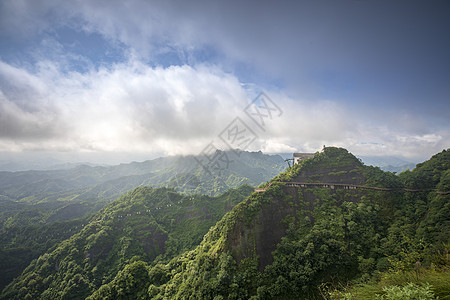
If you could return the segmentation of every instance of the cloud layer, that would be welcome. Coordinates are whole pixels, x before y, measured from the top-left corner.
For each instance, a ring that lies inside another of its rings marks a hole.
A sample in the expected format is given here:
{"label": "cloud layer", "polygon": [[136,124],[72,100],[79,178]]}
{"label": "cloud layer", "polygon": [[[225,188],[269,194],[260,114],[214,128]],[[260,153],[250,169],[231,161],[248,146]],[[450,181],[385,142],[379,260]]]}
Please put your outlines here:
{"label": "cloud layer", "polygon": [[[371,3],[364,1],[345,1],[338,5],[331,1],[311,2],[277,2],[145,1],[7,1],[0,2],[0,152],[133,153],[156,155],[199,153],[211,141],[220,145],[219,134],[238,116],[256,132],[258,138],[247,149],[270,152],[317,151],[324,145],[340,145],[360,155],[399,155],[421,159],[450,146],[449,98],[450,43],[446,40],[449,6],[439,0],[430,5],[423,2]],[[265,131],[256,126],[242,111],[261,90],[265,90],[283,111],[282,117],[270,120]]]}
{"label": "cloud layer", "polygon": [[[197,154],[211,141],[221,142],[217,137],[236,117],[240,117],[259,137],[248,149],[270,152],[317,151],[325,144],[342,146],[363,154],[376,154],[381,151],[392,154],[417,155],[426,155],[431,151],[439,151],[448,140],[448,132],[427,133],[417,136],[415,131],[405,132],[391,130],[396,120],[388,120],[385,126],[370,127],[370,123],[357,116],[346,107],[332,101],[309,101],[291,98],[279,92],[268,93],[284,113],[279,118],[267,119],[266,131],[261,131],[242,110],[252,101],[253,91],[245,88],[237,78],[214,67],[199,66],[195,68],[188,66],[174,66],[166,68],[153,68],[138,61],[129,62],[87,73],[65,73],[49,62],[42,63],[39,71],[34,73],[0,62],[0,73],[2,92],[0,96],[0,151],[32,151],[43,150],[77,152],[133,152],[153,154]],[[419,154],[417,148],[427,148]]]}

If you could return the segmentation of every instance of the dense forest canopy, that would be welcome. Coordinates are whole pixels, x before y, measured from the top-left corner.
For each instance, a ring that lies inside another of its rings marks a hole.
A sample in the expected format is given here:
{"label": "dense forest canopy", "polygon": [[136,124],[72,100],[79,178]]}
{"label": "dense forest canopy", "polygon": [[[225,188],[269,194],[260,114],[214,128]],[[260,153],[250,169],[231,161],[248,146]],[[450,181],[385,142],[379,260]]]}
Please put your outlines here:
{"label": "dense forest canopy", "polygon": [[[61,243],[53,250],[33,261],[22,274],[3,290],[1,298],[6,299],[154,299],[368,299],[372,298],[395,299],[396,295],[414,295],[422,299],[448,299],[450,295],[449,259],[448,254],[450,238],[450,152],[445,150],[410,171],[397,175],[364,165],[344,148],[327,147],[313,157],[293,166],[259,187],[264,191],[250,193],[252,188],[245,186],[216,197],[182,195],[171,189],[138,188],[102,209],[81,231]],[[323,185],[291,186],[288,182],[327,183]],[[345,184],[359,188],[345,188]]]}
{"label": "dense forest canopy", "polygon": [[219,196],[231,188],[237,188],[246,184],[254,186],[266,181],[287,168],[280,155],[267,155],[260,152],[232,151],[221,151],[218,155],[226,156],[231,160],[220,173],[211,174],[197,161],[203,157],[193,156],[176,156],[113,166],[96,166],[80,165],[69,169],[42,171],[0,172],[0,270],[0,290],[4,288],[12,279],[20,274],[32,260],[47,252],[51,251],[60,243],[78,232],[95,217],[96,212],[112,201],[140,186],[167,187],[185,195],[196,195],[200,194]]}

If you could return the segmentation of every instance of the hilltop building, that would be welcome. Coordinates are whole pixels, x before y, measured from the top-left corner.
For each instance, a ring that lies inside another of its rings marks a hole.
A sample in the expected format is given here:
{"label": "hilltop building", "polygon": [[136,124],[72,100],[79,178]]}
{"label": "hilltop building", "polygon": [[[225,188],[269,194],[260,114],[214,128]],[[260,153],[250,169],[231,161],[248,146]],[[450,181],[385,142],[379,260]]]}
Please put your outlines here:
{"label": "hilltop building", "polygon": [[293,153],[294,164],[296,164],[300,161],[305,159],[314,157],[314,153]]}

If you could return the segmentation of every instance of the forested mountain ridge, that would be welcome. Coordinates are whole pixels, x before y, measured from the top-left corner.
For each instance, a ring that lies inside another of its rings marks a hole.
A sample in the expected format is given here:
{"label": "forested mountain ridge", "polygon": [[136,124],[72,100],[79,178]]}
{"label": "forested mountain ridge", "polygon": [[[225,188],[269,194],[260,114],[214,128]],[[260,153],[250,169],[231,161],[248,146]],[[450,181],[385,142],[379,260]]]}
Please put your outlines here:
{"label": "forested mountain ridge", "polygon": [[253,190],[251,186],[245,185],[237,189],[232,189],[217,197],[202,195],[181,195],[172,189],[143,187],[137,188],[104,208],[91,218],[90,222],[82,225],[81,231],[61,243],[51,252],[44,254],[32,263],[2,294],[1,299],[35,299],[40,297],[44,299],[82,299],[91,293],[102,284],[107,283],[113,279],[119,270],[131,262],[141,260],[151,264],[155,260],[164,262],[185,251],[190,250],[200,243],[202,237],[223,215],[235,205],[245,199]]}
{"label": "forested mountain ridge", "polygon": [[[99,220],[88,230],[83,228],[85,240],[72,236],[70,245],[63,243],[51,254],[46,254],[30,265],[25,272],[3,291],[2,298],[20,299],[27,297],[46,299],[56,298],[81,299],[89,295],[89,299],[319,299],[327,298],[340,299],[343,294],[330,292],[329,288],[342,287],[351,283],[390,278],[398,279],[397,274],[405,274],[408,282],[414,280],[421,282],[423,278],[432,285],[428,292],[444,299],[450,294],[448,270],[448,256],[438,254],[447,253],[450,240],[450,194],[437,194],[449,190],[450,151],[443,151],[410,171],[397,176],[374,167],[365,166],[345,149],[328,147],[310,159],[292,167],[269,182],[260,186],[265,191],[253,194],[237,205],[213,226],[194,250],[186,251],[166,263],[163,257],[149,264],[149,250],[140,250],[128,260],[123,259],[110,270],[104,268],[107,259],[87,245],[86,240],[95,245],[102,245],[103,237],[110,237],[109,229],[102,230],[96,225],[111,219]],[[128,227],[128,238],[122,236],[121,249],[128,249],[125,242],[139,244],[139,226],[147,227],[151,220],[141,223],[138,219],[143,216],[138,214],[137,227]],[[342,183],[368,187],[421,189],[416,192],[397,190],[382,191],[363,188],[347,189],[337,185]],[[377,286],[370,293],[356,299],[370,299],[388,292]],[[327,183],[322,186],[291,187],[288,182]],[[100,268],[107,280],[93,279]],[[143,230],[156,236],[164,231]],[[177,218],[165,218],[173,224],[178,224]],[[433,274],[432,279],[422,276]],[[66,251],[61,257],[58,251]],[[409,276],[410,269],[415,275]]]}
{"label": "forested mountain ridge", "polygon": [[166,187],[171,187],[180,192],[191,194],[198,194],[219,195],[230,188],[237,188],[243,184],[256,185],[268,180],[280,172],[286,169],[286,165],[281,157],[277,155],[267,155],[260,152],[230,151],[218,153],[228,156],[229,162],[212,176],[199,162],[202,156],[177,156],[105,167],[84,165],[65,170],[8,172],[0,172],[0,204],[8,209],[0,211],[0,225],[4,226],[8,219],[11,219],[8,224],[14,224],[14,220],[20,217],[20,213],[33,211],[35,218],[25,218],[28,224],[38,224],[53,221],[79,218],[96,210],[127,192],[139,186]]}
{"label": "forested mountain ridge", "polygon": [[[266,155],[260,152],[243,152],[228,151],[215,153],[219,155],[227,155],[230,161],[214,178],[198,162],[200,156],[158,158],[154,160],[106,167],[84,165],[64,170],[40,171],[0,172],[0,253],[1,259],[0,289],[22,272],[32,259],[36,258],[58,243],[69,237],[80,229],[79,225],[88,223],[90,216],[108,203],[139,186],[170,187],[185,194],[205,193],[211,195],[218,195],[231,188],[235,188],[247,183],[255,186],[271,178],[287,167],[283,159],[276,155]],[[55,230],[54,234],[48,233]]]}
{"label": "forested mountain ridge", "polygon": [[[165,182],[188,172],[194,176],[209,177],[199,173],[204,170],[199,163],[201,156],[172,156],[141,162],[135,162],[113,166],[91,166],[83,165],[67,170],[0,172],[0,194],[13,200],[31,203],[40,202],[53,193],[60,193],[72,189],[81,189],[131,176],[145,176],[136,180],[142,184],[149,185],[154,181],[155,186]],[[238,153],[234,151],[216,151],[226,154],[229,159],[229,164],[223,167],[223,174],[239,176],[248,183],[253,184],[266,178],[268,173],[276,174],[285,168],[285,164],[281,156],[263,154],[259,152],[250,152],[242,151]],[[228,178],[222,178],[225,183]],[[35,195],[43,195],[38,197]]]}
{"label": "forested mountain ridge", "polygon": [[0,230],[0,243],[2,246],[0,250],[0,270],[3,270],[0,274],[0,289],[2,289],[16,277],[28,266],[31,261],[46,252],[51,250],[57,244],[69,238],[81,230],[85,224],[89,223],[89,218],[85,218],[60,222],[54,222],[49,224],[39,225],[16,226],[6,229]]}
{"label": "forested mountain ridge", "polygon": [[[444,299],[449,296],[448,260],[445,255],[434,260],[435,254],[448,251],[450,220],[449,195],[441,195],[429,190],[418,192],[394,191],[381,191],[366,189],[294,188],[278,182],[287,182],[301,179],[313,182],[334,178],[337,183],[349,180],[366,186],[385,187],[422,186],[422,179],[432,177],[434,182],[424,186],[442,189],[448,188],[448,172],[450,165],[449,151],[443,151],[410,172],[398,177],[377,168],[364,166],[343,148],[325,148],[323,152],[277,176],[265,192],[255,193],[224,216],[205,236],[201,244],[197,248],[174,259],[168,264],[148,268],[142,261],[130,264],[118,273],[115,279],[95,292],[89,299],[123,299],[127,298],[160,299],[319,299],[326,297],[322,289],[345,285],[350,282],[368,280],[391,270],[405,272],[419,264],[424,266],[424,272],[437,272],[438,268],[444,268],[444,272],[436,273],[430,293],[435,293]],[[373,293],[357,299],[369,299],[377,296]],[[385,291],[380,289],[377,294],[381,297]],[[340,294],[334,294],[336,300]]]}

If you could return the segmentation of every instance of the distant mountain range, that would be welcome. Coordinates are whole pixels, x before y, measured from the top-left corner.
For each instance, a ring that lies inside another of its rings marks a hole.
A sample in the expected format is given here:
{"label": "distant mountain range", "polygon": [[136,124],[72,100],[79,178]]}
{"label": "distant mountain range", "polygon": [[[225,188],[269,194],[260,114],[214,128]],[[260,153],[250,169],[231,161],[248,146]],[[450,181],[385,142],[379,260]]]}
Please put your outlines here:
{"label": "distant mountain range", "polygon": [[[398,176],[364,164],[345,149],[328,147],[313,157],[291,167],[262,186],[259,192],[254,192],[252,187],[245,185],[216,197],[181,194],[169,188],[139,187],[111,203],[82,223],[66,223],[65,229],[47,227],[46,235],[65,234],[68,229],[76,228],[76,233],[31,262],[29,266],[2,291],[0,299],[94,299],[349,299],[335,296],[343,288],[364,281],[369,292],[354,299],[370,299],[386,294],[385,286],[405,286],[412,281],[419,283],[431,281],[430,295],[445,299],[449,291],[448,260],[449,231],[450,151],[444,151],[421,163],[411,172],[405,172]],[[255,163],[266,164],[268,160],[281,158],[265,156],[261,153],[242,153],[248,162],[240,161],[257,169]],[[8,233],[4,240],[13,243],[17,240],[14,234]],[[232,174],[243,174],[237,167]]]}
{"label": "distant mountain range", "polygon": [[[34,170],[37,171],[60,170],[66,170],[75,168],[84,165],[95,167],[99,166],[108,168],[109,167],[114,167],[114,165],[105,165],[86,162],[69,162],[48,158],[44,159],[36,160],[25,159],[17,160],[0,159],[0,171],[6,171],[13,172]],[[414,168],[419,161],[414,161],[402,157],[385,155],[383,156],[356,156],[362,159],[363,163],[367,165],[378,166],[384,171],[397,172],[401,172],[405,170]],[[293,153],[275,153],[271,155],[280,155],[283,159],[292,158]],[[124,165],[133,164],[137,162],[125,163]],[[153,160],[148,160],[141,163],[144,163]]]}
{"label": "distant mountain range", "polygon": [[414,169],[417,163],[405,160],[405,159],[393,156],[359,156],[365,165],[370,165],[380,167],[382,170],[392,172],[400,173],[404,171]]}
{"label": "distant mountain range", "polygon": [[[356,156],[360,158],[365,165],[378,167],[384,171],[400,173],[404,171],[414,169],[418,161],[416,162],[411,161],[402,157],[392,156],[387,155],[383,156]],[[293,154],[291,153],[278,153],[283,159],[287,159],[292,158]]]}
{"label": "distant mountain range", "polygon": [[[95,166],[81,165],[70,169],[37,171],[0,172],[0,205],[8,209],[0,211],[0,226],[5,225],[11,226],[15,222],[56,221],[77,218],[97,210],[118,197],[139,186],[168,187],[185,194],[201,194],[218,195],[231,188],[236,188],[244,184],[255,186],[265,182],[280,172],[285,170],[287,165],[279,155],[266,155],[260,152],[252,152],[218,151],[208,156],[176,156],[113,166]],[[19,216],[30,209],[34,210],[34,218],[30,218],[30,212],[23,218]]]}
{"label": "distant mountain range", "polygon": [[32,159],[0,159],[0,171],[6,171],[13,172],[34,170],[38,170],[42,171],[49,170],[55,170],[70,169],[81,165],[98,166],[102,166],[99,164],[95,164],[88,162],[66,162],[54,159],[47,158],[42,160],[38,159],[30,160]]}
{"label": "distant mountain range", "polygon": [[[219,196],[233,188],[245,187],[246,196],[257,186],[268,181],[274,176],[285,170],[287,165],[279,155],[266,155],[260,152],[217,151],[207,156],[176,156],[112,166],[77,165],[67,169],[8,172],[4,171],[0,172],[0,259],[4,273],[0,278],[0,286],[4,285],[26,267],[30,261],[42,254],[48,249],[82,229],[80,225],[88,223],[92,215],[106,205],[135,188],[144,187],[166,188],[168,192],[160,197],[171,194],[179,191],[181,197],[191,196],[212,202],[220,200],[211,196]],[[211,216],[206,209],[198,215],[205,215],[205,225],[199,234],[198,239],[224,214],[224,210],[218,215]],[[230,202],[226,209],[231,209],[237,202]],[[210,198],[201,198],[204,194],[210,195]],[[198,223],[194,229],[199,230]],[[238,202],[246,198],[242,196]]]}
{"label": "distant mountain range", "polygon": [[[180,193],[218,195],[231,188],[236,188],[244,184],[255,186],[265,182],[286,169],[287,165],[283,160],[293,155],[287,153],[279,155],[267,155],[260,152],[251,152],[219,151],[208,156],[175,156],[112,166],[79,165],[61,164],[62,169],[56,170],[41,170],[10,172],[0,170],[0,208],[0,226],[18,224],[22,225],[67,220],[81,217],[98,210],[106,204],[138,186],[171,187]],[[362,156],[362,161],[367,165],[379,166],[382,170],[400,173],[401,171],[414,168],[415,164],[399,158],[390,156],[380,157]]]}

